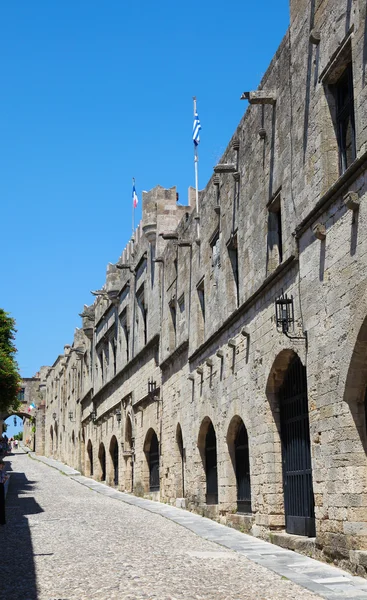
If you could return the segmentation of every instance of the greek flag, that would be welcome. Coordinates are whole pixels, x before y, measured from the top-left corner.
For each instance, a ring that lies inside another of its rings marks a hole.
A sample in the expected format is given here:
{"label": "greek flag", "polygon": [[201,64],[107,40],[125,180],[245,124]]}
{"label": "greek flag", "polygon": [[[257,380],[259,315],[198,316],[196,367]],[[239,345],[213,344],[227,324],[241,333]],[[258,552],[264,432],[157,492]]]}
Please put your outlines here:
{"label": "greek flag", "polygon": [[199,144],[200,140],[199,131],[200,133],[201,127],[200,121],[198,115],[198,114],[196,111],[194,116],[193,133],[193,141],[196,147]]}

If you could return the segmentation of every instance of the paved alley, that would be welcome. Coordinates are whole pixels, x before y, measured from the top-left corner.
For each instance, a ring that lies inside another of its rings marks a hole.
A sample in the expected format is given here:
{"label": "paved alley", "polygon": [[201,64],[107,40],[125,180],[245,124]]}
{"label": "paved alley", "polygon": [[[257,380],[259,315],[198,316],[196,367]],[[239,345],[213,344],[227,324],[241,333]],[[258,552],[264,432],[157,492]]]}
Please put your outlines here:
{"label": "paved alley", "polygon": [[[204,600],[316,600],[322,598],[354,598],[367,599],[367,582],[346,575],[358,585],[354,588],[335,568],[336,584],[331,576],[328,587],[321,581],[323,570],[333,568],[244,535],[187,512],[148,501],[145,510],[138,505],[147,501],[131,497],[132,505],[124,500],[125,495],[78,475],[67,475],[20,452],[6,457],[11,478],[7,500],[7,525],[0,529],[2,553],[2,581],[0,597],[5,600]],[[294,567],[291,576],[302,583],[305,572],[320,569],[313,578],[314,590],[327,591],[320,595],[269,569],[269,562],[276,554],[287,573]],[[206,538],[218,539],[222,535],[221,545]]]}

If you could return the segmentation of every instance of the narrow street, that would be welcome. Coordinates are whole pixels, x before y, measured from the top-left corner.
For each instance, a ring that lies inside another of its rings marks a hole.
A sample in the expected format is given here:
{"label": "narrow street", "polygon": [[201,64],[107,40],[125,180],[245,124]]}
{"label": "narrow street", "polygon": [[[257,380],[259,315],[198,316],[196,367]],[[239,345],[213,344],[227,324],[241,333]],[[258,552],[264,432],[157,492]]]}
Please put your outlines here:
{"label": "narrow street", "polygon": [[[145,599],[174,600],[288,600],[292,599],[317,600],[321,597],[236,552],[199,536],[169,519],[92,490],[75,480],[19,451],[6,458],[7,468],[11,475],[7,503],[7,525],[0,529],[2,553],[2,572],[0,598],[10,600],[141,600]],[[339,593],[329,587],[330,598],[367,598],[367,581],[365,592],[355,589],[353,593]],[[294,561],[299,556],[293,553]]]}

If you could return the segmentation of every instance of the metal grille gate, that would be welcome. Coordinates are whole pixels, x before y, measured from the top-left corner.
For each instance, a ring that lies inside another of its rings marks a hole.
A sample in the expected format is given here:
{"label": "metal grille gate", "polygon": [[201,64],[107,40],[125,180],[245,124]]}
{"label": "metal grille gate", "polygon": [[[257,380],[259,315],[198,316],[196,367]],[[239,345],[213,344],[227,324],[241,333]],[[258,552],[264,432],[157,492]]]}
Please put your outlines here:
{"label": "metal grille gate", "polygon": [[288,369],[279,395],[280,405],[284,498],[286,525],[286,531],[291,534],[302,535],[311,537],[315,536],[314,498],[313,494],[308,407],[306,370],[297,355],[291,363]]}
{"label": "metal grille gate", "polygon": [[243,423],[241,423],[235,441],[235,460],[236,468],[237,490],[237,510],[241,513],[251,513],[251,497],[250,474],[249,456],[248,437],[246,429]]}
{"label": "metal grille gate", "polygon": [[206,436],[205,451],[206,477],[206,504],[218,504],[218,488],[217,465],[216,433],[211,422]]}
{"label": "metal grille gate", "polygon": [[119,459],[118,452],[118,446],[117,442],[115,442],[113,450],[113,455],[114,475],[114,484],[117,485],[118,485],[118,481],[119,477],[118,476],[118,457]]}
{"label": "metal grille gate", "polygon": [[152,437],[149,453],[149,457],[150,491],[158,491],[160,487],[159,470],[159,446],[158,439],[155,432]]}

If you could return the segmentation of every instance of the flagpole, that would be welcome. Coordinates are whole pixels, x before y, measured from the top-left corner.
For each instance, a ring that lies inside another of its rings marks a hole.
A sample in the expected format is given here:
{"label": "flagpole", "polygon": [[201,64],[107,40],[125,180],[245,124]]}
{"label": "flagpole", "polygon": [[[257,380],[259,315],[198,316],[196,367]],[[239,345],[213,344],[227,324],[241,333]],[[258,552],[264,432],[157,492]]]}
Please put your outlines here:
{"label": "flagpole", "polygon": [[[200,234],[199,225],[199,196],[198,189],[199,191],[198,184],[198,153],[197,144],[194,143],[194,155],[195,177],[195,182],[196,202],[197,224],[197,238],[199,238],[199,232]],[[194,95],[193,99],[194,119],[197,111],[196,101],[196,97]]]}
{"label": "flagpole", "polygon": [[[135,209],[134,202],[134,197],[132,197],[132,239],[134,236],[134,213]],[[132,178],[132,182],[133,188],[134,190],[135,184],[135,178]]]}

